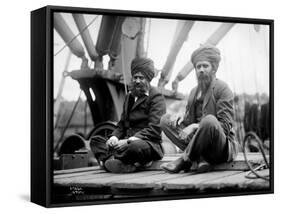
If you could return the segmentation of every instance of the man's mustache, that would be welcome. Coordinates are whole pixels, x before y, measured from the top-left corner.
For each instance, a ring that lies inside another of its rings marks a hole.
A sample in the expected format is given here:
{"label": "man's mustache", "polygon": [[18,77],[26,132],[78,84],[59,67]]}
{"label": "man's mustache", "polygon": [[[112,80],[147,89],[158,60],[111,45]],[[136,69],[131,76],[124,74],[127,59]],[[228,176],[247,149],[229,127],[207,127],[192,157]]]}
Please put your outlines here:
{"label": "man's mustache", "polygon": [[207,74],[201,73],[198,75],[198,79],[204,79],[209,78],[209,75]]}
{"label": "man's mustache", "polygon": [[199,73],[197,76],[197,80],[200,81],[208,81],[212,80],[212,75],[210,74]]}
{"label": "man's mustache", "polygon": [[144,87],[146,85],[142,83],[134,83],[133,86],[136,87]]}
{"label": "man's mustache", "polygon": [[148,89],[148,88],[147,84],[141,82],[137,83],[136,82],[132,82],[132,84],[131,91],[133,95],[139,97],[145,94],[145,93]]}

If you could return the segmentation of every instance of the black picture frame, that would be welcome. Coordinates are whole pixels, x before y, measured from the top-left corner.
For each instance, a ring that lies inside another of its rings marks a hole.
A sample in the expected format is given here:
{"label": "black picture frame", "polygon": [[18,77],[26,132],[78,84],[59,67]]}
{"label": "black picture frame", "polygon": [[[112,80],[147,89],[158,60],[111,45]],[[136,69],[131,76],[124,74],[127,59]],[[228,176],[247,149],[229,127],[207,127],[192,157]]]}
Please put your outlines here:
{"label": "black picture frame", "polygon": [[[197,15],[148,12],[85,8],[71,7],[51,6],[47,6],[31,12],[31,201],[37,204],[47,207],[75,206],[80,205],[122,203],[182,199],[212,197],[230,196],[274,193],[274,107],[274,21],[267,19],[255,19],[232,17],[209,16]],[[268,58],[269,74],[269,113],[270,117],[269,130],[270,141],[269,152],[270,171],[269,184],[266,189],[249,189],[236,191],[230,190],[187,194],[184,192],[174,194],[170,193],[144,196],[113,198],[95,199],[89,199],[82,200],[70,198],[65,199],[66,192],[72,192],[87,191],[87,188],[80,188],[76,186],[60,188],[59,190],[55,188],[54,179],[54,173],[55,163],[53,159],[54,149],[54,131],[53,129],[54,119],[54,39],[54,13],[62,13],[85,14],[89,15],[94,14],[98,15],[142,17],[184,20],[203,21],[246,24],[267,25],[269,29],[269,54]]]}

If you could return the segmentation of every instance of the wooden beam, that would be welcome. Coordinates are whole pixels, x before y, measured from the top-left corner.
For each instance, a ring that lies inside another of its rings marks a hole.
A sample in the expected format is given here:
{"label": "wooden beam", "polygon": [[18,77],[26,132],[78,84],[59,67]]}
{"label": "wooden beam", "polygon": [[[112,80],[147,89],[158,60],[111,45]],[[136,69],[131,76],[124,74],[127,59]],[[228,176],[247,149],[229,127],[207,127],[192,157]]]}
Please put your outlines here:
{"label": "wooden beam", "polygon": [[[75,80],[84,79],[101,78],[105,79],[110,80],[118,84],[124,84],[124,82],[122,79],[123,74],[109,70],[97,69],[81,69],[79,70],[74,70],[68,73],[68,75],[72,77]],[[166,98],[176,99],[174,100],[180,100],[184,99],[184,95],[181,93],[176,93],[170,90],[163,88],[158,90],[161,92]]]}

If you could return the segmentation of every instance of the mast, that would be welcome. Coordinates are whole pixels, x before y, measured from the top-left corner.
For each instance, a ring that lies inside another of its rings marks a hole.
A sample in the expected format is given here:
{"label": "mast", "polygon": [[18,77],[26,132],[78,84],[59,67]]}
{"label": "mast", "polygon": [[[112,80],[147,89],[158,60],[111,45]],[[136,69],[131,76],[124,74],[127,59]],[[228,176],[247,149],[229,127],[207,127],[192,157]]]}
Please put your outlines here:
{"label": "mast", "polygon": [[144,48],[144,34],[146,22],[146,19],[144,18],[140,18],[140,29],[138,33],[137,48],[136,57],[144,57],[145,53]]}
{"label": "mast", "polygon": [[55,29],[64,41],[65,42],[65,46],[57,52],[55,55],[59,54],[63,49],[66,46],[70,48],[71,52],[78,57],[82,59],[82,62],[81,67],[87,67],[88,65],[87,66],[88,61],[85,55],[85,53],[84,49],[82,45],[77,38],[78,35],[75,36],[74,34],[64,19],[60,13],[54,13],[54,27]]}
{"label": "mast", "polygon": [[59,113],[61,104],[63,99],[62,94],[65,82],[66,75],[65,75],[68,70],[68,68],[70,60],[72,54],[70,50],[69,52],[66,61],[63,73],[62,74],[61,80],[60,83],[59,88],[54,104],[54,125],[56,128],[58,117],[59,119]]}
{"label": "mast", "polygon": [[164,66],[163,67],[160,78],[158,84],[159,87],[164,88],[164,87],[169,81],[172,73],[172,69],[176,60],[178,54],[183,44],[187,39],[190,31],[194,25],[194,21],[178,21],[177,27],[176,30],[171,48]]}
{"label": "mast", "polygon": [[[72,13],[73,18],[80,33],[83,41],[85,45],[87,51],[92,61],[96,61],[98,58],[98,54],[97,54],[95,46],[93,41],[90,35],[89,30],[84,17],[82,14],[78,14],[74,13],[73,15]],[[94,18],[93,22],[95,20]]]}
{"label": "mast", "polygon": [[[214,46],[216,46],[221,40],[230,30],[235,24],[233,23],[224,23],[219,26],[219,27],[206,41],[206,42],[202,44],[206,45],[204,44],[210,44]],[[172,83],[172,88],[174,92],[176,92],[178,88],[178,83],[184,79],[193,69],[194,67],[190,60],[180,71]]]}

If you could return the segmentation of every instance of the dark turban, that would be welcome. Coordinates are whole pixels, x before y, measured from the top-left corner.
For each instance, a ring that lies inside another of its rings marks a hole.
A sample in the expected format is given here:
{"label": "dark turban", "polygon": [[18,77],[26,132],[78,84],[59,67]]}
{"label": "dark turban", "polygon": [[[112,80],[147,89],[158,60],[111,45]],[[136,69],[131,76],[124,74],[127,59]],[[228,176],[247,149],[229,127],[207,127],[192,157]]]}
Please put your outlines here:
{"label": "dark turban", "polygon": [[219,49],[211,45],[202,45],[192,53],[191,60],[191,61],[195,68],[197,62],[202,61],[209,61],[212,65],[214,70],[217,71],[221,58]]}
{"label": "dark turban", "polygon": [[131,63],[131,72],[132,76],[137,73],[139,72],[143,74],[146,79],[150,82],[153,78],[155,73],[154,72],[154,64],[152,60],[148,58],[135,58]]}

